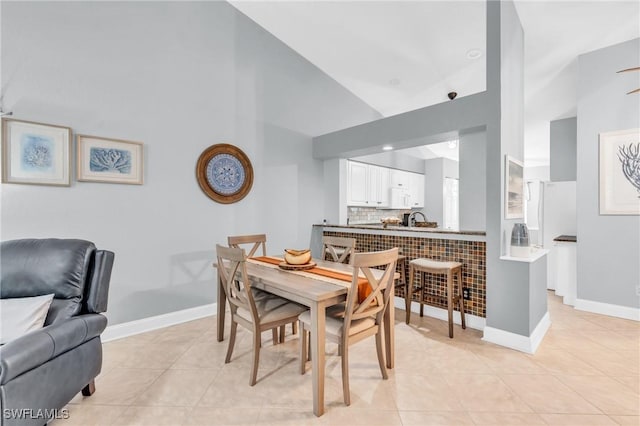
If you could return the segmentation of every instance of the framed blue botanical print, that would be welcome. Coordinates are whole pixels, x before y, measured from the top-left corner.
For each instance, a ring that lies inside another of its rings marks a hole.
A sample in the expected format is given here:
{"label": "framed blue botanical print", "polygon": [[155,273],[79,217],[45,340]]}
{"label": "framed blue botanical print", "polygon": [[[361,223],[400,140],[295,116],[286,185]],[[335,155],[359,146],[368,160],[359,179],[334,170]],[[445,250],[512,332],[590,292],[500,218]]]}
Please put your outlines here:
{"label": "framed blue botanical print", "polygon": [[143,185],[143,143],[84,135],[77,135],[76,139],[77,149],[77,181],[86,181]]}
{"label": "framed blue botanical print", "polygon": [[196,176],[199,184],[204,193],[216,202],[227,204],[237,202],[246,196],[252,187],[253,179],[253,170],[250,160],[242,150],[230,144],[217,144],[209,147],[203,151],[198,160],[196,168]]}
{"label": "framed blue botanical print", "polygon": [[70,186],[70,159],[71,129],[68,127],[4,118],[2,122],[2,183],[11,183],[65,186]]}

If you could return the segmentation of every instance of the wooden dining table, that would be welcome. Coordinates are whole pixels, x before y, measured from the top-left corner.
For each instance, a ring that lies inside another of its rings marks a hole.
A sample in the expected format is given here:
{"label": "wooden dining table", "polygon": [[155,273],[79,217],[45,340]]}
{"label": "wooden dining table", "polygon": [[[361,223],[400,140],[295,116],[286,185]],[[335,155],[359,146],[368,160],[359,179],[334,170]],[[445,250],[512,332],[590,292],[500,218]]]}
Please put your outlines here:
{"label": "wooden dining table", "polygon": [[[342,285],[325,281],[321,277],[315,278],[310,274],[301,275],[285,270],[254,262],[247,262],[247,272],[253,287],[266,291],[310,308],[311,320],[311,354],[313,398],[313,411],[316,416],[321,416],[324,412],[325,347],[325,322],[326,318],[325,309],[330,306],[340,303],[346,300],[349,282]],[[387,368],[394,368],[394,310],[391,301],[384,315],[384,327],[386,362]],[[224,341],[224,336],[226,295],[218,277],[217,304],[217,341]],[[340,271],[349,274],[353,274],[353,267],[349,265],[314,259],[318,267]],[[394,294],[393,282],[400,276],[397,272],[389,289],[392,299]],[[377,280],[382,276],[383,271],[374,270],[374,275]]]}

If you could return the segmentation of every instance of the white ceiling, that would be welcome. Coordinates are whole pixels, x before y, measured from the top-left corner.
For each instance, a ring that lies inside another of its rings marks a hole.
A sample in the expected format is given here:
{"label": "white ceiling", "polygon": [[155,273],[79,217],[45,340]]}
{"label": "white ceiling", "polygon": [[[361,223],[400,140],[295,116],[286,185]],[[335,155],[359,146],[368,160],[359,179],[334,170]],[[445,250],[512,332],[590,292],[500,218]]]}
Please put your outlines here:
{"label": "white ceiling", "polygon": [[[485,90],[485,1],[321,1],[306,0],[290,2],[270,1],[231,1],[232,5],[296,51],[383,115],[388,116],[447,101],[447,92],[456,91],[460,97]],[[527,166],[544,165],[549,163],[549,121],[574,116],[576,112],[577,55],[640,36],[640,1],[515,1],[525,34],[525,161]],[[473,49],[481,49],[482,55],[476,59],[468,58],[467,53]]]}

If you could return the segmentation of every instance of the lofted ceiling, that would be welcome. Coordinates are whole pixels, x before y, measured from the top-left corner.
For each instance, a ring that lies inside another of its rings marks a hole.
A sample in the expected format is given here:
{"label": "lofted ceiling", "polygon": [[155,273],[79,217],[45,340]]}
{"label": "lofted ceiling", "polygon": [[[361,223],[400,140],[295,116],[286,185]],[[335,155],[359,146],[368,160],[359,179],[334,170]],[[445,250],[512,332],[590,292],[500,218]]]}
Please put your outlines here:
{"label": "lofted ceiling", "polygon": [[[485,90],[485,1],[328,1],[231,1],[232,5],[293,49],[384,116],[389,116],[447,101],[447,92],[455,91],[461,97]],[[640,1],[526,1],[516,0],[516,6],[525,34],[525,161],[528,166],[549,164],[549,121],[574,116],[576,111],[577,55],[640,36]]]}

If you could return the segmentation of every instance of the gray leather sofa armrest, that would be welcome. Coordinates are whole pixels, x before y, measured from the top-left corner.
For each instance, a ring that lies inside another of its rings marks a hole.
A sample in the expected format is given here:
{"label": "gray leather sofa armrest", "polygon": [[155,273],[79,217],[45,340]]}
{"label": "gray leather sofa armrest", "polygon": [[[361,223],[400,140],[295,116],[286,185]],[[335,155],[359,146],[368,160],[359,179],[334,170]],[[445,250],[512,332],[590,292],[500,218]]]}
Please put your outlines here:
{"label": "gray leather sofa armrest", "polygon": [[95,314],[88,314],[74,317],[68,320],[50,325],[40,330],[27,334],[0,347],[0,385],[7,383],[12,379],[26,372],[43,364],[61,354],[68,351],[97,336],[106,328],[107,320],[103,315]]}
{"label": "gray leather sofa armrest", "polygon": [[86,294],[86,311],[90,313],[99,313],[107,311],[108,294],[111,274],[115,255],[113,252],[105,250],[96,250],[94,258],[95,264],[92,269],[92,273],[87,284],[88,286]]}

